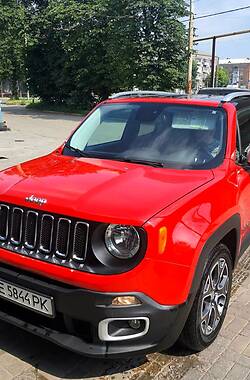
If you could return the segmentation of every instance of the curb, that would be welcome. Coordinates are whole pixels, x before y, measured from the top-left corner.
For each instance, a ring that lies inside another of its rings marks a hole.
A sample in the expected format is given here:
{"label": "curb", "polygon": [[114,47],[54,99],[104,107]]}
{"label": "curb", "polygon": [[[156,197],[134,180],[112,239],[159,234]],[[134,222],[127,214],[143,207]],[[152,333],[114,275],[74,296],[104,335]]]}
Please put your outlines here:
{"label": "curb", "polygon": [[[49,111],[43,110],[39,112],[46,113],[55,114],[64,115],[75,116],[84,117],[84,115],[82,114],[75,113],[71,113],[56,111]],[[39,111],[38,109],[37,111]]]}
{"label": "curb", "polygon": [[44,109],[34,108],[29,108],[28,106],[24,106],[28,111],[36,113],[40,112],[41,113],[55,114],[62,115],[74,116],[78,116],[83,118],[86,113],[74,113],[70,112],[54,111]]}

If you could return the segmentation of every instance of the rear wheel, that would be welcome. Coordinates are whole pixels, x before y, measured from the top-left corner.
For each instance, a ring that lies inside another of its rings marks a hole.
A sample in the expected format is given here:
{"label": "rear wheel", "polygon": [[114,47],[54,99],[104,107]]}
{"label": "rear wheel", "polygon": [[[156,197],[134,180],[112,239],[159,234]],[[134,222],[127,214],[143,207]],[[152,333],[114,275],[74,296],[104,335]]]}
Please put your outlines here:
{"label": "rear wheel", "polygon": [[221,328],[226,315],[230,298],[232,279],[232,258],[229,250],[224,244],[219,244],[211,253],[211,257],[205,269],[200,287],[195,299],[189,316],[180,338],[181,343],[191,350],[196,352],[201,351],[210,345],[216,338]]}

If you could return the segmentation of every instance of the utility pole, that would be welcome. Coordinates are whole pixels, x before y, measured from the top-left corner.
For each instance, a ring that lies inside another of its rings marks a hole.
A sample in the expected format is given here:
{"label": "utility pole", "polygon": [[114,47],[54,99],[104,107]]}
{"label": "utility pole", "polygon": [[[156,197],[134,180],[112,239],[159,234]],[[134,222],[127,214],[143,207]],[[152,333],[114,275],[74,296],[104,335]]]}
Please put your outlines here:
{"label": "utility pole", "polygon": [[211,72],[211,76],[210,87],[214,88],[215,87],[216,67],[215,68],[216,62],[216,37],[213,37],[212,44],[212,59]]}
{"label": "utility pole", "polygon": [[189,94],[193,93],[192,92],[192,78],[193,58],[193,53],[194,33],[194,13],[193,0],[190,0],[190,8],[189,27],[189,36],[188,55],[188,72],[187,85],[186,92]]}

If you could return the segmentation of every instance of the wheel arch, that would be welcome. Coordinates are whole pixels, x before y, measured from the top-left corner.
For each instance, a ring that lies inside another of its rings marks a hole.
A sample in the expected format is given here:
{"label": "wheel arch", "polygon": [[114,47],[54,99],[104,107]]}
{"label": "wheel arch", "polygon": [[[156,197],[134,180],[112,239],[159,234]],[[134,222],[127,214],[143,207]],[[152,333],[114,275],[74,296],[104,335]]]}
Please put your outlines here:
{"label": "wheel arch", "polygon": [[209,238],[206,242],[199,256],[194,275],[190,291],[190,297],[195,296],[200,286],[201,280],[207,263],[210,257],[212,251],[215,246],[221,243],[226,245],[230,251],[232,256],[233,268],[236,266],[239,256],[240,241],[241,221],[240,214],[236,214],[231,217],[218,228]]}
{"label": "wheel arch", "polygon": [[237,254],[237,247],[238,249],[237,243],[239,238],[238,237],[238,233],[236,228],[233,228],[227,233],[219,243],[221,243],[227,246],[231,254],[233,267],[234,269],[237,264],[238,255]]}

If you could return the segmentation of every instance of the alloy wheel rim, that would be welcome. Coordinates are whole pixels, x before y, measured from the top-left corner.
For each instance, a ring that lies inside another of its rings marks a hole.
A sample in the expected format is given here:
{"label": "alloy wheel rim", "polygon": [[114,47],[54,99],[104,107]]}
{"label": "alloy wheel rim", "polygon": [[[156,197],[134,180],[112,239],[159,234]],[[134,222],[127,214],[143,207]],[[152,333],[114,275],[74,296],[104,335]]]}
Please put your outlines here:
{"label": "alloy wheel rim", "polygon": [[229,288],[229,271],[228,266],[224,258],[219,258],[216,262],[211,269],[208,275],[206,280],[205,285],[202,296],[201,311],[201,327],[202,333],[206,336],[210,336],[217,328],[221,320],[225,307],[227,300]]}

